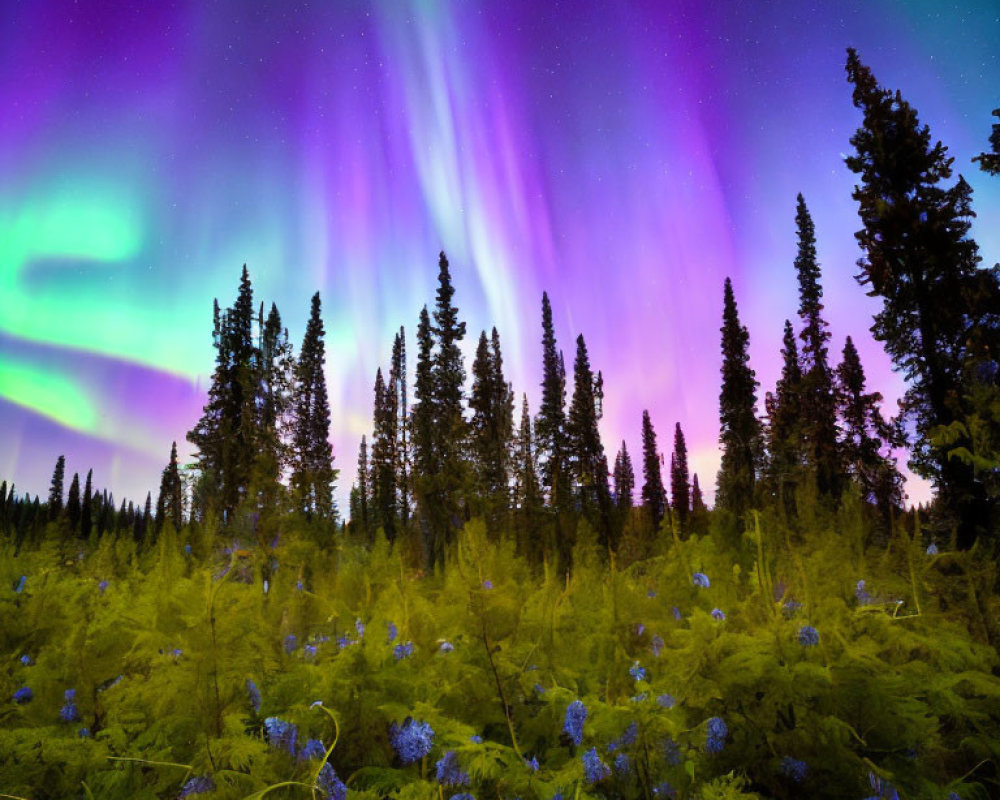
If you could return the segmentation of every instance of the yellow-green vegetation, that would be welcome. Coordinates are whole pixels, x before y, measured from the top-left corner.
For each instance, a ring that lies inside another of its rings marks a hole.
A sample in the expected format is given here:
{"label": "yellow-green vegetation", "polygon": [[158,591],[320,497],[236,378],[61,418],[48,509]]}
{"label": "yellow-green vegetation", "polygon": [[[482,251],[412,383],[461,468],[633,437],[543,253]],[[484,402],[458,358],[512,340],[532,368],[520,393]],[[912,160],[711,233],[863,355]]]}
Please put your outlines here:
{"label": "yellow-green vegetation", "polygon": [[885,546],[867,546],[848,498],[839,514],[804,533],[786,532],[777,522],[756,517],[743,539],[727,547],[716,533],[682,540],[664,525],[657,554],[621,568],[598,547],[598,537],[580,522],[569,574],[530,567],[506,540],[492,540],[479,519],[466,524],[440,573],[424,575],[380,538],[370,550],[336,534],[325,542],[301,523],[267,547],[219,534],[210,522],[176,535],[168,526],[153,546],[140,553],[131,538],[107,536],[77,553],[54,538],[17,553],[5,543],[0,564],[0,697],[0,793],[23,798],[316,797],[481,798],[890,798],[986,797],[993,792],[1000,753],[999,602],[992,590],[995,564],[978,551],[929,553],[899,526]]}

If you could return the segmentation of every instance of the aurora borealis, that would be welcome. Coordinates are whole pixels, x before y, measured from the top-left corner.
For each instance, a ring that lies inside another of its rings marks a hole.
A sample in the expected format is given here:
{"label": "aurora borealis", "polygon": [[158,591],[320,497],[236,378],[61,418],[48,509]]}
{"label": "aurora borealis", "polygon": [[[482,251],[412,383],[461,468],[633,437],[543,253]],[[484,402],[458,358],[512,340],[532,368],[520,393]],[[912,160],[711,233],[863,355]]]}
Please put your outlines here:
{"label": "aurora borealis", "polygon": [[438,250],[447,250],[472,353],[479,330],[497,325],[510,378],[537,411],[540,375],[540,295],[550,292],[559,342],[569,360],[581,331],[607,388],[602,430],[611,461],[622,437],[637,454],[642,408],[649,408],[665,451],[675,420],[684,425],[694,469],[709,490],[715,477],[722,282],[732,276],[762,394],[777,378],[782,324],[798,308],[793,264],[795,194],[802,191],[815,219],[834,363],[849,333],[858,344],[871,387],[886,394],[890,411],[902,384],[867,331],[875,304],[854,281],[858,221],[843,157],[858,121],[844,73],[845,47],[854,45],[882,84],[902,90],[975,190],[973,233],[988,264],[1000,259],[1000,184],[968,161],[987,147],[992,108],[1000,105],[1000,12],[991,1],[943,5],[926,0],[749,3],[713,2],[560,3],[407,1],[306,3],[272,2],[114,3],[13,0],[0,8],[0,476],[44,497],[57,455],[66,453],[68,474],[94,468],[95,484],[137,501],[156,488],[170,449],[198,419],[212,362],[211,299],[230,305],[245,261],[258,299],[276,302],[296,344],[301,341],[312,292],[323,297],[338,502],[345,509],[361,434],[369,430],[374,372],[387,364],[393,333],[404,324],[410,348],[419,308],[433,302]]}

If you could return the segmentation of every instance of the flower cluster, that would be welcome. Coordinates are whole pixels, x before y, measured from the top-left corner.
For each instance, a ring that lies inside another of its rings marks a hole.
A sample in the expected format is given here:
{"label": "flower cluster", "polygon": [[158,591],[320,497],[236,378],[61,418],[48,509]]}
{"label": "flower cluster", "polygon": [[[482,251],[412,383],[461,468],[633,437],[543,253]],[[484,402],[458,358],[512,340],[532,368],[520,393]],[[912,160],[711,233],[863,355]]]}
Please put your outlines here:
{"label": "flower cluster", "polygon": [[932,542],[926,549],[926,555],[935,556],[939,554],[939,550],[936,544]]}
{"label": "flower cluster", "polygon": [[396,625],[391,621],[387,623],[387,629],[388,643],[391,644],[396,638],[398,634],[398,630]]}
{"label": "flower cluster", "polygon": [[322,741],[317,739],[309,739],[303,747],[299,750],[298,757],[301,760],[320,759],[325,757],[326,749]]}
{"label": "flower cluster", "polygon": [[434,732],[428,723],[416,721],[408,716],[400,727],[393,723],[390,729],[390,740],[400,759],[404,764],[411,763],[419,760],[428,754],[432,748]]}
{"label": "flower cluster", "polygon": [[25,704],[31,701],[34,697],[33,692],[30,687],[24,686],[14,692],[13,699],[16,704]]}
{"label": "flower cluster", "polygon": [[287,751],[292,756],[296,756],[297,727],[293,724],[276,717],[267,717],[264,722],[265,730],[268,741],[273,747]]}
{"label": "flower cluster", "polygon": [[605,779],[611,775],[611,771],[598,755],[596,749],[592,747],[583,754],[582,758],[586,779],[589,784],[595,784]]}
{"label": "flower cluster", "polygon": [[22,575],[19,580],[14,589],[15,593],[22,593],[26,585],[26,581],[27,579],[26,575]]}
{"label": "flower cluster", "polygon": [[436,780],[444,786],[463,786],[469,784],[469,775],[460,769],[457,759],[457,754],[452,750],[448,750],[441,759],[436,762]]}
{"label": "flower cluster", "polygon": [[414,643],[411,641],[406,641],[408,642],[396,645],[393,650],[394,657],[397,662],[412,655],[414,647]]}
{"label": "flower cluster", "polygon": [[676,703],[675,699],[672,695],[668,694],[662,694],[657,697],[657,701],[660,706],[667,709],[672,708]]}
{"label": "flower cluster", "polygon": [[101,580],[98,586],[100,592],[103,596],[109,585],[109,582],[106,580]]}
{"label": "flower cluster", "polygon": [[639,661],[635,661],[633,665],[629,670],[630,675],[636,682],[646,680],[646,670],[640,665]]}
{"label": "flower cluster", "polygon": [[294,634],[290,634],[285,637],[284,642],[284,648],[286,653],[289,654],[293,653],[297,648],[298,645],[297,638]]}
{"label": "flower cluster", "polygon": [[333,768],[329,763],[325,763],[321,769],[317,777],[317,786],[324,794],[324,800],[346,800],[347,794],[347,786],[340,779]]}
{"label": "flower cluster", "polygon": [[888,782],[875,775],[873,772],[869,772],[869,782],[875,794],[865,800],[899,800],[899,796],[897,790]]}
{"label": "flower cluster", "polygon": [[723,621],[727,618],[724,612],[717,608],[716,608],[711,611],[711,616],[715,619],[719,621]]}
{"label": "flower cluster", "polygon": [[692,576],[692,581],[694,585],[704,588],[709,588],[710,584],[709,578],[703,572],[695,572]]}
{"label": "flower cluster", "polygon": [[624,753],[620,753],[615,757],[614,767],[614,771],[620,774],[625,774],[629,771],[630,765],[629,757]]}
{"label": "flower cluster", "polygon": [[20,658],[20,662],[25,666],[31,666],[33,662],[31,656],[28,654],[23,654]]}
{"label": "flower cluster", "polygon": [[525,759],[525,763],[528,768],[533,772],[537,772],[539,768],[539,763],[536,756],[529,759]]}
{"label": "flower cluster", "polygon": [[612,741],[608,746],[608,751],[613,752],[616,750],[628,747],[636,742],[638,735],[638,727],[637,723],[633,721],[627,727],[621,736],[617,739]]}
{"label": "flower cluster", "polygon": [[579,700],[574,700],[567,709],[563,728],[575,745],[579,745],[582,741],[583,731],[583,725],[588,713],[584,704]]}
{"label": "flower cluster", "polygon": [[447,653],[454,651],[454,646],[449,642],[446,641],[441,643],[440,648],[440,652]]}
{"label": "flower cluster", "polygon": [[191,777],[187,782],[186,782],[178,795],[178,798],[185,798],[192,795],[205,793],[216,790],[216,786],[211,778],[207,776]]}
{"label": "flower cluster", "polygon": [[781,773],[796,783],[802,783],[805,779],[808,767],[807,762],[790,757],[784,757],[781,761]]}
{"label": "flower cluster", "polygon": [[60,719],[66,722],[75,722],[81,719],[79,711],[75,703],[76,690],[71,688],[66,690],[64,694],[65,703],[60,711]]}
{"label": "flower cluster", "polygon": [[712,754],[721,752],[724,746],[726,738],[728,734],[728,729],[724,721],[719,717],[713,717],[708,720],[707,727],[707,735],[705,748],[708,753]]}
{"label": "flower cluster", "polygon": [[814,646],[818,645],[819,641],[819,633],[813,626],[807,625],[802,627],[801,627],[798,633],[798,640],[800,644],[805,647]]}
{"label": "flower cluster", "polygon": [[860,579],[856,584],[855,595],[858,601],[859,605],[867,605],[873,602],[871,595],[868,592],[866,588],[866,582],[864,579]]}

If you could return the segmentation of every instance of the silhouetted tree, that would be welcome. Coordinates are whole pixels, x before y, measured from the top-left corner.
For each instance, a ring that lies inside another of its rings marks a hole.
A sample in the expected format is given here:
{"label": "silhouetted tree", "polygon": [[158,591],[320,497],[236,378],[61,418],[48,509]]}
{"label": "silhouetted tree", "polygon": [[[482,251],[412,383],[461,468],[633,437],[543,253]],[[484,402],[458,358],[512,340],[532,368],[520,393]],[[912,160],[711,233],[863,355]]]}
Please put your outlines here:
{"label": "silhouetted tree", "polygon": [[642,422],[643,464],[644,483],[642,489],[642,496],[643,506],[647,511],[652,522],[654,531],[658,529],[667,509],[667,499],[661,472],[661,457],[657,447],[656,434],[651,422],[648,410],[643,410]]}
{"label": "silhouetted tree", "polygon": [[690,486],[686,443],[680,423],[675,424],[674,447],[671,462],[671,507],[677,515],[677,519],[680,529],[686,532],[688,518],[690,511]]}
{"label": "silhouetted tree", "polygon": [[802,381],[802,375],[797,345],[791,322],[785,320],[782,353],[783,367],[774,394],[766,393],[765,406],[768,420],[767,431],[767,448],[769,456],[766,471],[768,486],[784,513],[794,513],[795,490],[803,465],[802,418],[800,389]]}
{"label": "silhouetted tree", "polygon": [[64,479],[65,467],[65,455],[60,455],[57,460],[52,477],[48,501],[48,517],[49,521],[55,521],[60,515],[63,508]]}

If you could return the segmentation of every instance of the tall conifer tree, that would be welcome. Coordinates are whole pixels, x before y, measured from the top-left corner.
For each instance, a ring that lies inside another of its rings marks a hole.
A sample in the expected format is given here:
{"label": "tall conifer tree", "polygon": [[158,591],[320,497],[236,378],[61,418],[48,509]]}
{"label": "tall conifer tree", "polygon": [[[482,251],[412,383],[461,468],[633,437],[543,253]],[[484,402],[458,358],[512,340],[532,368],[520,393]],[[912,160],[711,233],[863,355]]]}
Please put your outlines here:
{"label": "tall conifer tree", "polygon": [[853,103],[863,114],[862,125],[850,139],[855,152],[845,162],[861,179],[853,194],[863,226],[856,236],[863,252],[858,280],[883,302],[872,329],[910,385],[904,398],[904,411],[915,423],[917,434],[911,466],[937,486],[939,519],[946,530],[956,528],[959,547],[970,547],[976,537],[986,531],[994,504],[971,464],[948,454],[958,448],[974,445],[958,428],[957,438],[945,444],[931,431],[955,430],[968,414],[963,371],[976,356],[968,348],[997,343],[1000,326],[1000,269],[979,269],[978,245],[970,238],[972,188],[962,177],[949,187],[953,161],[940,141],[932,145],[929,127],[920,125],[916,110],[897,93],[882,88],[852,48],[848,50],[847,79],[853,86]]}
{"label": "tall conifer tree", "polygon": [[652,425],[648,410],[643,410],[642,422],[643,466],[644,483],[642,489],[642,495],[643,505],[650,517],[654,530],[658,530],[667,508],[667,498],[662,479],[661,466],[661,457],[657,447],[657,443],[655,431]]}
{"label": "tall conifer tree", "polygon": [[351,518],[352,524],[362,540],[369,544],[371,544],[369,512],[370,499],[368,449],[365,435],[363,434],[359,447],[357,470],[357,480],[354,493],[354,505],[351,509]]}
{"label": "tall conifer tree", "polygon": [[66,510],[70,529],[75,535],[79,530],[82,511],[79,478],[78,473],[74,473],[69,489]]}
{"label": "tall conifer tree", "polygon": [[325,350],[320,295],[317,291],[312,298],[310,315],[296,367],[296,389],[292,467],[290,482],[295,509],[310,519],[314,516],[323,520],[334,521],[337,514],[333,501],[333,487],[336,474],[333,468],[332,446],[329,441],[330,412],[325,377]]}
{"label": "tall conifer tree", "polygon": [[176,442],[173,442],[168,464],[162,472],[158,498],[155,525],[159,532],[168,521],[176,531],[180,531],[183,523],[183,490],[178,465]]}
{"label": "tall conifer tree", "polygon": [[60,455],[57,460],[52,477],[48,501],[48,517],[49,521],[55,521],[60,515],[63,508],[64,481],[65,467],[65,455]]}
{"label": "tall conifer tree", "polygon": [[561,355],[557,348],[550,303],[547,293],[542,294],[543,364],[542,397],[540,409],[535,422],[535,436],[542,483],[548,494],[550,506],[559,510],[568,486],[565,448],[565,370]]}
{"label": "tall conifer tree", "polygon": [[396,484],[398,493],[399,515],[403,528],[407,526],[411,511],[410,480],[411,465],[406,357],[405,331],[402,325],[394,340],[391,359],[390,384],[395,394],[396,424],[396,433],[397,439],[395,448]]}
{"label": "tall conifer tree", "polygon": [[731,510],[739,520],[752,507],[762,452],[762,435],[760,422],[756,415],[756,390],[758,386],[754,372],[749,365],[749,332],[740,322],[731,282],[727,277],[724,287],[724,304],[722,333],[722,385],[720,395],[720,443],[722,447],[722,457],[718,480],[716,507]]}
{"label": "tall conifer tree", "polygon": [[79,535],[84,539],[88,539],[90,535],[93,523],[93,499],[92,476],[92,469],[88,470],[85,483],[85,487],[81,496],[81,510]]}
{"label": "tall conifer tree", "polygon": [[823,317],[821,274],[817,256],[814,224],[803,197],[800,193],[797,197],[796,219],[798,248],[795,263],[799,289],[799,316],[803,326],[800,337],[804,343],[801,353],[801,377],[798,393],[798,401],[801,418],[800,429],[808,467],[814,472],[820,492],[836,498],[840,495],[842,469],[837,445],[836,408],[832,371],[828,362],[828,343],[830,336],[827,323]]}
{"label": "tall conifer tree", "polygon": [[781,508],[788,512],[794,511],[795,488],[803,464],[801,427],[802,423],[800,387],[803,380],[797,345],[791,322],[786,320],[784,326],[782,357],[783,362],[782,371],[774,393],[766,393],[765,406],[768,420],[767,437],[768,462],[766,470],[769,489],[775,496]]}
{"label": "tall conifer tree", "polygon": [[538,475],[538,471],[532,432],[532,425],[527,395],[523,394],[520,425],[516,441],[514,463],[515,479],[514,504],[516,521],[515,528],[519,550],[533,563],[540,563],[546,552],[551,549],[552,544],[541,540],[541,518],[543,510],[543,500]]}
{"label": "tall conifer tree", "polygon": [[682,531],[686,531],[688,519],[690,512],[690,484],[686,443],[680,423],[678,421],[675,426],[674,439],[674,446],[671,463],[671,507],[676,514],[678,523]]}
{"label": "tall conifer tree", "polygon": [[624,511],[632,508],[634,500],[635,477],[633,465],[624,440],[616,457],[613,475],[616,504],[620,511]]}
{"label": "tall conifer tree", "polygon": [[371,453],[371,509],[374,529],[381,528],[389,542],[395,541],[397,508],[396,471],[396,394],[393,388],[385,384],[380,367],[375,379],[374,429]]}

